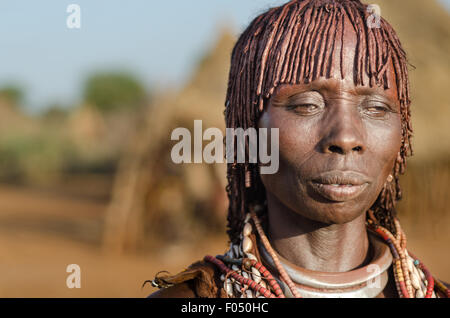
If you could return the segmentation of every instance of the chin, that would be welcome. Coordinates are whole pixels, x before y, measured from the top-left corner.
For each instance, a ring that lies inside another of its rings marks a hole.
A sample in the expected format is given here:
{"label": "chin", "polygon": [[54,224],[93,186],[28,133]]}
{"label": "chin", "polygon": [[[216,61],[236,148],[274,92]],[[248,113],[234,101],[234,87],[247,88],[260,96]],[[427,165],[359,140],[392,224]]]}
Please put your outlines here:
{"label": "chin", "polygon": [[342,202],[322,203],[316,204],[312,206],[306,207],[306,209],[301,211],[309,211],[307,215],[306,215],[300,211],[296,212],[307,218],[323,223],[331,225],[332,224],[343,224],[348,223],[354,220],[359,217],[367,211],[365,207],[358,205],[354,201],[350,202]]}

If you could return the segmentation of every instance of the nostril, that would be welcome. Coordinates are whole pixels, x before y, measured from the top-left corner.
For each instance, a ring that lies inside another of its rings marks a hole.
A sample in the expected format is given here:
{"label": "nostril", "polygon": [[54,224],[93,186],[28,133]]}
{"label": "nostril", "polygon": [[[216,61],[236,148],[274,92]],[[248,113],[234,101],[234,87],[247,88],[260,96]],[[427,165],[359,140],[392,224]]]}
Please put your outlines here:
{"label": "nostril", "polygon": [[330,147],[328,148],[331,153],[337,153],[342,154],[343,152],[343,151],[340,147],[335,145],[330,145],[332,146],[328,146]]}
{"label": "nostril", "polygon": [[[335,145],[330,145],[328,148],[328,152],[331,153],[344,154],[348,152],[350,148],[346,148]],[[357,146],[350,149],[353,151],[361,153],[363,149],[362,146]]]}

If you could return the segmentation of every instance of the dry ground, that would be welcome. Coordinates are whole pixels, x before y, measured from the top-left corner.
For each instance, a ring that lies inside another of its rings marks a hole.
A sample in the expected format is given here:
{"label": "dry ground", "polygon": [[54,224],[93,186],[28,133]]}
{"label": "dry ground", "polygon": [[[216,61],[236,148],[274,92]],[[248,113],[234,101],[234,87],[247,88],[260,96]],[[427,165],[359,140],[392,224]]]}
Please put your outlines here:
{"label": "dry ground", "polygon": [[[100,241],[102,218],[106,202],[97,202],[91,199],[83,199],[52,194],[46,192],[0,185],[0,297],[145,297],[155,290],[148,284],[142,289],[144,281],[154,277],[155,273],[163,269],[173,272],[181,271],[183,267],[202,257],[207,253],[222,253],[226,247],[224,236],[204,240],[204,245],[167,247],[160,252],[146,253],[142,255],[130,255],[118,256],[110,255],[101,248]],[[66,267],[70,264],[78,264],[81,269],[81,289],[69,289],[66,285],[67,272]]]}

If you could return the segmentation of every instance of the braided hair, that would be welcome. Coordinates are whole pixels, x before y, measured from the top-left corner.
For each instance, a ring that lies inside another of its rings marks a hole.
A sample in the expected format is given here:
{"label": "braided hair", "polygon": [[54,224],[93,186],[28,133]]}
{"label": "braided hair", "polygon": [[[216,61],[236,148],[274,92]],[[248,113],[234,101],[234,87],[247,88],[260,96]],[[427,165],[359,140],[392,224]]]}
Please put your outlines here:
{"label": "braided hair", "polygon": [[[365,24],[369,15],[368,6],[357,0],[293,0],[283,5],[273,8],[255,18],[239,38],[232,52],[231,63],[224,114],[227,128],[256,128],[259,119],[276,87],[282,84],[294,84],[309,83],[319,77],[329,78],[335,68],[339,69],[343,80],[345,76],[343,66],[343,50],[339,50],[344,44],[345,19],[349,20],[357,36],[354,63],[354,85],[381,85],[385,89],[389,88],[387,73],[388,66],[392,63],[394,70],[402,121],[402,144],[392,172],[393,180],[385,185],[370,210],[380,224],[392,232],[396,232],[393,218],[396,214],[395,203],[402,198],[398,177],[404,173],[407,156],[412,155],[411,143],[412,131],[410,116],[410,99],[407,58],[399,39],[390,24],[381,17],[379,27],[371,28]],[[226,189],[229,201],[227,221],[227,232],[231,242],[238,243],[245,216],[248,212],[250,205],[266,205],[266,193],[260,178],[258,164],[246,162],[237,164],[235,160],[227,165],[227,185]],[[338,59],[339,63],[334,62],[334,54],[339,54]],[[364,83],[364,72],[370,82]],[[246,150],[248,155],[248,142],[246,141]]]}

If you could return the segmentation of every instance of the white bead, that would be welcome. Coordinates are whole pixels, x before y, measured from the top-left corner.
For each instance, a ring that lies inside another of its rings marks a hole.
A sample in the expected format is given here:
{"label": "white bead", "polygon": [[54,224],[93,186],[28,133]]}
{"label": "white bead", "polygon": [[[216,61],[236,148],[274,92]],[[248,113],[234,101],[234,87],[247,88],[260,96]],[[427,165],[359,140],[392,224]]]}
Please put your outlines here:
{"label": "white bead", "polygon": [[246,253],[247,257],[248,258],[252,260],[258,261],[257,260],[256,256],[250,253]]}
{"label": "white bead", "polygon": [[221,281],[224,281],[225,280],[225,276],[223,273],[220,277]]}
{"label": "white bead", "polygon": [[424,292],[423,294],[422,289],[421,291],[420,289],[416,291],[416,298],[424,298]]}
{"label": "white bead", "polygon": [[249,277],[248,273],[244,271],[243,270],[242,275],[243,277],[248,279]]}
{"label": "white bead", "polygon": [[232,266],[232,270],[235,271],[239,271],[239,268],[237,267],[238,266],[233,264]]}
{"label": "white bead", "polygon": [[248,237],[244,237],[243,242],[243,250],[245,253],[249,253],[251,251],[252,247],[252,242],[250,238]]}
{"label": "white bead", "polygon": [[259,283],[261,280],[261,275],[260,273],[256,268],[252,267],[252,274],[253,280],[257,283]]}
{"label": "white bead", "polygon": [[249,236],[252,232],[252,227],[250,223],[246,223],[243,230],[243,235],[245,236]]}

